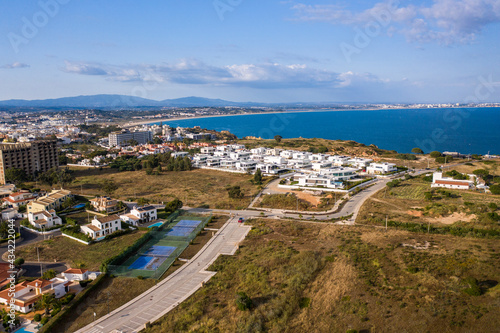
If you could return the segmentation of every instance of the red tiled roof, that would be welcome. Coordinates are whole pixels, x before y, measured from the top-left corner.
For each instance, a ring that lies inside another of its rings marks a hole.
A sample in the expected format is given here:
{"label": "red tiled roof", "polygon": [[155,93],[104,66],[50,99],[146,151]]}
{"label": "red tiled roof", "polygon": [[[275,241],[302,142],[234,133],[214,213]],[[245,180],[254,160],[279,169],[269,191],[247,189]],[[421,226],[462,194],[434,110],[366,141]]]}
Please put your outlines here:
{"label": "red tiled roof", "polygon": [[436,184],[451,185],[466,186],[470,186],[470,183],[468,182],[459,181],[443,180],[436,180],[435,182]]}
{"label": "red tiled roof", "polygon": [[87,269],[81,269],[71,268],[67,270],[62,273],[75,274],[82,274],[88,271]]}
{"label": "red tiled roof", "polygon": [[48,280],[41,279],[37,279],[33,281],[28,283],[28,287],[29,286],[35,287],[42,288],[48,285],[52,284],[52,282]]}

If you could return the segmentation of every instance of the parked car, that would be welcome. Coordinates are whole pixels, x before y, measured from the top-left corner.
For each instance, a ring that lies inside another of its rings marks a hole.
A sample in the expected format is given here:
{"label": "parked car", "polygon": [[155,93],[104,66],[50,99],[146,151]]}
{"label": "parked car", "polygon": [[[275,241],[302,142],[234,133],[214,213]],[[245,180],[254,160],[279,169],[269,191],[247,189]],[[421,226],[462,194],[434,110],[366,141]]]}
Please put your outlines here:
{"label": "parked car", "polygon": [[241,216],[238,220],[238,223],[243,223],[244,221],[244,220]]}

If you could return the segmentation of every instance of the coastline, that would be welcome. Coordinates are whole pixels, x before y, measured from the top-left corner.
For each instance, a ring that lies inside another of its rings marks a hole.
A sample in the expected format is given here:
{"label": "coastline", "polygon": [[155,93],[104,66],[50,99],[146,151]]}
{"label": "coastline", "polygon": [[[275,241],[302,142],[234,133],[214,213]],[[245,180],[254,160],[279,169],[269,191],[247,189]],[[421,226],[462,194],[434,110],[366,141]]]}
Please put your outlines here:
{"label": "coastline", "polygon": [[[221,117],[246,116],[251,115],[279,114],[294,113],[328,112],[335,112],[358,111],[375,111],[418,110],[429,110],[429,108],[364,108],[362,109],[329,109],[325,110],[319,109],[314,109],[298,110],[294,111],[290,110],[265,112],[247,113],[236,114],[214,115],[187,117],[166,118],[162,118],[153,120],[146,120],[123,124],[117,123],[124,128],[129,128],[142,125],[152,124],[160,122],[167,122],[183,120],[212,118]],[[467,109],[486,108],[490,108],[485,106],[486,107],[453,107],[453,109]],[[430,108],[437,110],[444,109],[448,109],[449,107],[445,108]]]}

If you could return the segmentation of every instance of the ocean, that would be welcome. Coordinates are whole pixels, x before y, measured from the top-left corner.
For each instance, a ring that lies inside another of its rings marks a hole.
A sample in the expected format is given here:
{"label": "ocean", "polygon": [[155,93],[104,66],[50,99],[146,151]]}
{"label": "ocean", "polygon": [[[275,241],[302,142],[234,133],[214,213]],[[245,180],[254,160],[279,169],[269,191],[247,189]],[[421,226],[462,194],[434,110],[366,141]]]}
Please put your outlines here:
{"label": "ocean", "polygon": [[171,126],[189,127],[198,126],[219,131],[227,130],[239,137],[252,136],[268,139],[280,134],[283,138],[315,138],[351,140],[368,145],[373,144],[383,149],[395,150],[401,153],[409,153],[414,146],[423,149],[426,153],[432,151],[452,151],[467,154],[500,154],[500,108],[443,108],[439,109],[408,109],[329,111],[291,112],[281,113],[214,117],[167,121],[163,122]]}

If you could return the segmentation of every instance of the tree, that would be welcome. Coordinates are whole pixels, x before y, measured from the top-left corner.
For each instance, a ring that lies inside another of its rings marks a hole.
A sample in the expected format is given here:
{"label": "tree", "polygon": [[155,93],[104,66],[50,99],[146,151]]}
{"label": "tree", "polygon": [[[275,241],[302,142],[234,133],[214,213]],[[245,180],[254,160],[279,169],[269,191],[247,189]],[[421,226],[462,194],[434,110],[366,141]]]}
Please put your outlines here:
{"label": "tree", "polygon": [[36,308],[41,309],[45,309],[45,315],[48,316],[50,312],[50,309],[54,308],[58,302],[53,294],[44,294],[41,299],[37,302],[36,307]]}
{"label": "tree", "polygon": [[436,151],[432,151],[430,154],[431,157],[434,158],[441,157],[442,155],[440,152]]}
{"label": "tree", "polygon": [[16,185],[20,183],[28,180],[28,177],[25,171],[25,170],[18,168],[10,168],[5,170],[5,179],[10,182],[16,184]]}
{"label": "tree", "polygon": [[239,199],[244,197],[244,193],[241,190],[240,186],[231,186],[233,187],[228,187],[227,189],[229,197],[229,198],[234,199]]}
{"label": "tree", "polygon": [[38,175],[38,178],[41,182],[51,186],[56,183],[59,183],[62,188],[65,184],[69,184],[74,180],[73,171],[68,168],[61,169],[56,167]]}
{"label": "tree", "polygon": [[417,147],[415,148],[413,148],[411,152],[417,154],[424,154],[423,150]]}
{"label": "tree", "polygon": [[118,185],[111,179],[105,179],[101,182],[100,186],[101,190],[108,196],[110,196],[118,189]]}
{"label": "tree", "polygon": [[45,271],[42,276],[42,279],[49,280],[55,278],[57,274],[55,270],[51,269],[50,269],[46,271]]}
{"label": "tree", "polygon": [[75,204],[75,200],[70,196],[69,197],[65,199],[64,203],[62,204],[62,208],[65,209],[71,207]]}
{"label": "tree", "polygon": [[500,185],[491,185],[490,188],[491,193],[496,195],[500,195]]}
{"label": "tree", "polygon": [[261,168],[257,168],[257,169],[254,175],[254,179],[253,179],[255,184],[259,185],[262,184],[262,173],[260,169]]}
{"label": "tree", "polygon": [[473,174],[484,179],[486,179],[489,175],[489,171],[485,169],[477,169],[473,171]]}
{"label": "tree", "polygon": [[176,198],[171,201],[167,202],[165,206],[165,212],[170,213],[171,213],[177,210],[178,209],[182,208],[183,204],[184,203],[177,198]]}
{"label": "tree", "polygon": [[274,138],[277,143],[280,143],[282,139],[282,136],[278,135],[275,135]]}

